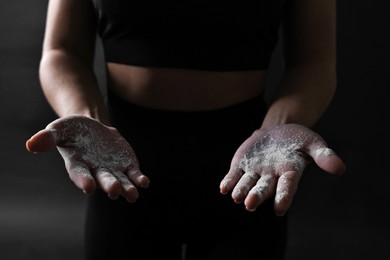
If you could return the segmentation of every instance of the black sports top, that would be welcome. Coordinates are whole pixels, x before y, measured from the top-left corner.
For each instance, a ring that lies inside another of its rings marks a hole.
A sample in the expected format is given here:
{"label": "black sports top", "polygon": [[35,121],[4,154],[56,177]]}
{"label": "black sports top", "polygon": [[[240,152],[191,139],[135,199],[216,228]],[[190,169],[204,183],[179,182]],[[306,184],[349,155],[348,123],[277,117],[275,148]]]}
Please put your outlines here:
{"label": "black sports top", "polygon": [[218,70],[216,71],[267,69],[273,51],[277,43],[279,29],[283,16],[284,0],[187,0],[93,0],[98,20],[97,29],[102,41],[105,58],[107,62],[111,62],[132,65],[191,69],[200,70]]}

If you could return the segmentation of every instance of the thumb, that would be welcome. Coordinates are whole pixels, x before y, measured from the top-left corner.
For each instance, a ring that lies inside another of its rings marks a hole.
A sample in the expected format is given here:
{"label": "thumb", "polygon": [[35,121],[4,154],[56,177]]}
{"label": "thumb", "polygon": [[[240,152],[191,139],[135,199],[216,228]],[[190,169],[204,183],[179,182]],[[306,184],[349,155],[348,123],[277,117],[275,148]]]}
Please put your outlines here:
{"label": "thumb", "polygon": [[30,152],[45,152],[50,150],[56,147],[56,143],[55,130],[49,129],[43,129],[35,134],[28,140],[26,142],[26,149]]}
{"label": "thumb", "polygon": [[321,147],[310,151],[310,154],[318,166],[325,171],[332,174],[342,174],[344,173],[346,168],[344,163],[340,157],[331,149],[327,147]]}
{"label": "thumb", "polygon": [[65,118],[59,118],[55,120],[48,125],[47,125],[45,129],[41,130],[35,134],[28,140],[26,142],[26,149],[30,152],[45,152],[50,150],[54,148],[61,142],[62,142],[64,137],[68,138],[70,136],[64,135],[64,130],[69,123],[77,117],[69,117]]}

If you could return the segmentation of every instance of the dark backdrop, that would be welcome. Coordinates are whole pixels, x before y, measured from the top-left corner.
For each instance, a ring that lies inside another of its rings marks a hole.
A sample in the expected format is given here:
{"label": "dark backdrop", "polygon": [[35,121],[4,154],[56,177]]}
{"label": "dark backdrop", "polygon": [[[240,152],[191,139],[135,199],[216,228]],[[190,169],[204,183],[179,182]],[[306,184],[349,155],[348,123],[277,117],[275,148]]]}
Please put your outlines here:
{"label": "dark backdrop", "polygon": [[[304,176],[290,212],[291,218],[288,256],[286,260],[306,259],[331,260],[385,260],[390,259],[389,212],[390,193],[389,150],[389,141],[384,124],[388,121],[389,89],[389,5],[388,1],[356,1],[338,1],[338,87],[335,98],[327,112],[316,126],[316,130],[320,132],[328,142],[344,159],[347,165],[347,172],[343,177],[326,175],[315,167],[311,167]],[[28,154],[24,148],[25,140],[56,117],[42,95],[37,76],[46,11],[47,1],[31,0],[0,1],[0,256],[0,260],[39,259],[66,259],[81,260],[85,196],[74,187],[66,175],[62,160],[55,151],[36,155]],[[104,82],[100,55],[96,66],[101,82]]]}

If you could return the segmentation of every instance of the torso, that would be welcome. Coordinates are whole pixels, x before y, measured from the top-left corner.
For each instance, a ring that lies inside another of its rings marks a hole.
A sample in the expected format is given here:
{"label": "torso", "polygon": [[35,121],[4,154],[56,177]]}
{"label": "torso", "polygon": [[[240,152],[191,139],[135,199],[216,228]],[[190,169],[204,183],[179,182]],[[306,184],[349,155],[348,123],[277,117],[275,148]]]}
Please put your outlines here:
{"label": "torso", "polygon": [[251,99],[264,91],[265,72],[268,68],[272,53],[278,41],[280,27],[285,11],[285,0],[245,1],[239,4],[235,1],[163,1],[153,2],[156,8],[150,9],[149,1],[103,0],[93,0],[97,22],[97,31],[102,40],[107,68],[108,84],[111,90],[122,98],[132,103],[153,108],[176,110],[208,110],[222,108]]}
{"label": "torso", "polygon": [[227,107],[254,97],[262,93],[264,89],[265,74],[265,70],[237,71],[222,72],[179,69],[144,67],[124,65],[113,63],[107,63],[108,81],[108,85],[112,91],[123,99],[138,105],[160,109],[188,111],[197,111],[217,109]]}

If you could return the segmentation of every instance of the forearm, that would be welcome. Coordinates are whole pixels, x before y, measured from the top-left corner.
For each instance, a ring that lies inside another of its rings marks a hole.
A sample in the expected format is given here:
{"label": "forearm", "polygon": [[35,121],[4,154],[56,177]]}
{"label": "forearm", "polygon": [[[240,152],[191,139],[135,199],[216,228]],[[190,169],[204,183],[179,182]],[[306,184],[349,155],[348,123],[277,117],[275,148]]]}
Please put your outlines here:
{"label": "forearm", "polygon": [[49,103],[58,116],[62,117],[70,115],[84,115],[96,119],[105,124],[109,124],[107,113],[103,97],[98,86],[97,80],[93,71],[92,66],[84,63],[79,59],[71,54],[61,50],[48,50],[43,53],[40,65],[39,74],[41,85],[44,93]]}
{"label": "forearm", "polygon": [[333,97],[336,86],[336,72],[334,62],[325,61],[296,66],[286,69],[285,74],[282,80],[279,88],[272,101],[266,116],[261,127],[267,127],[280,124],[295,123],[310,127],[314,125],[326,110]]}

